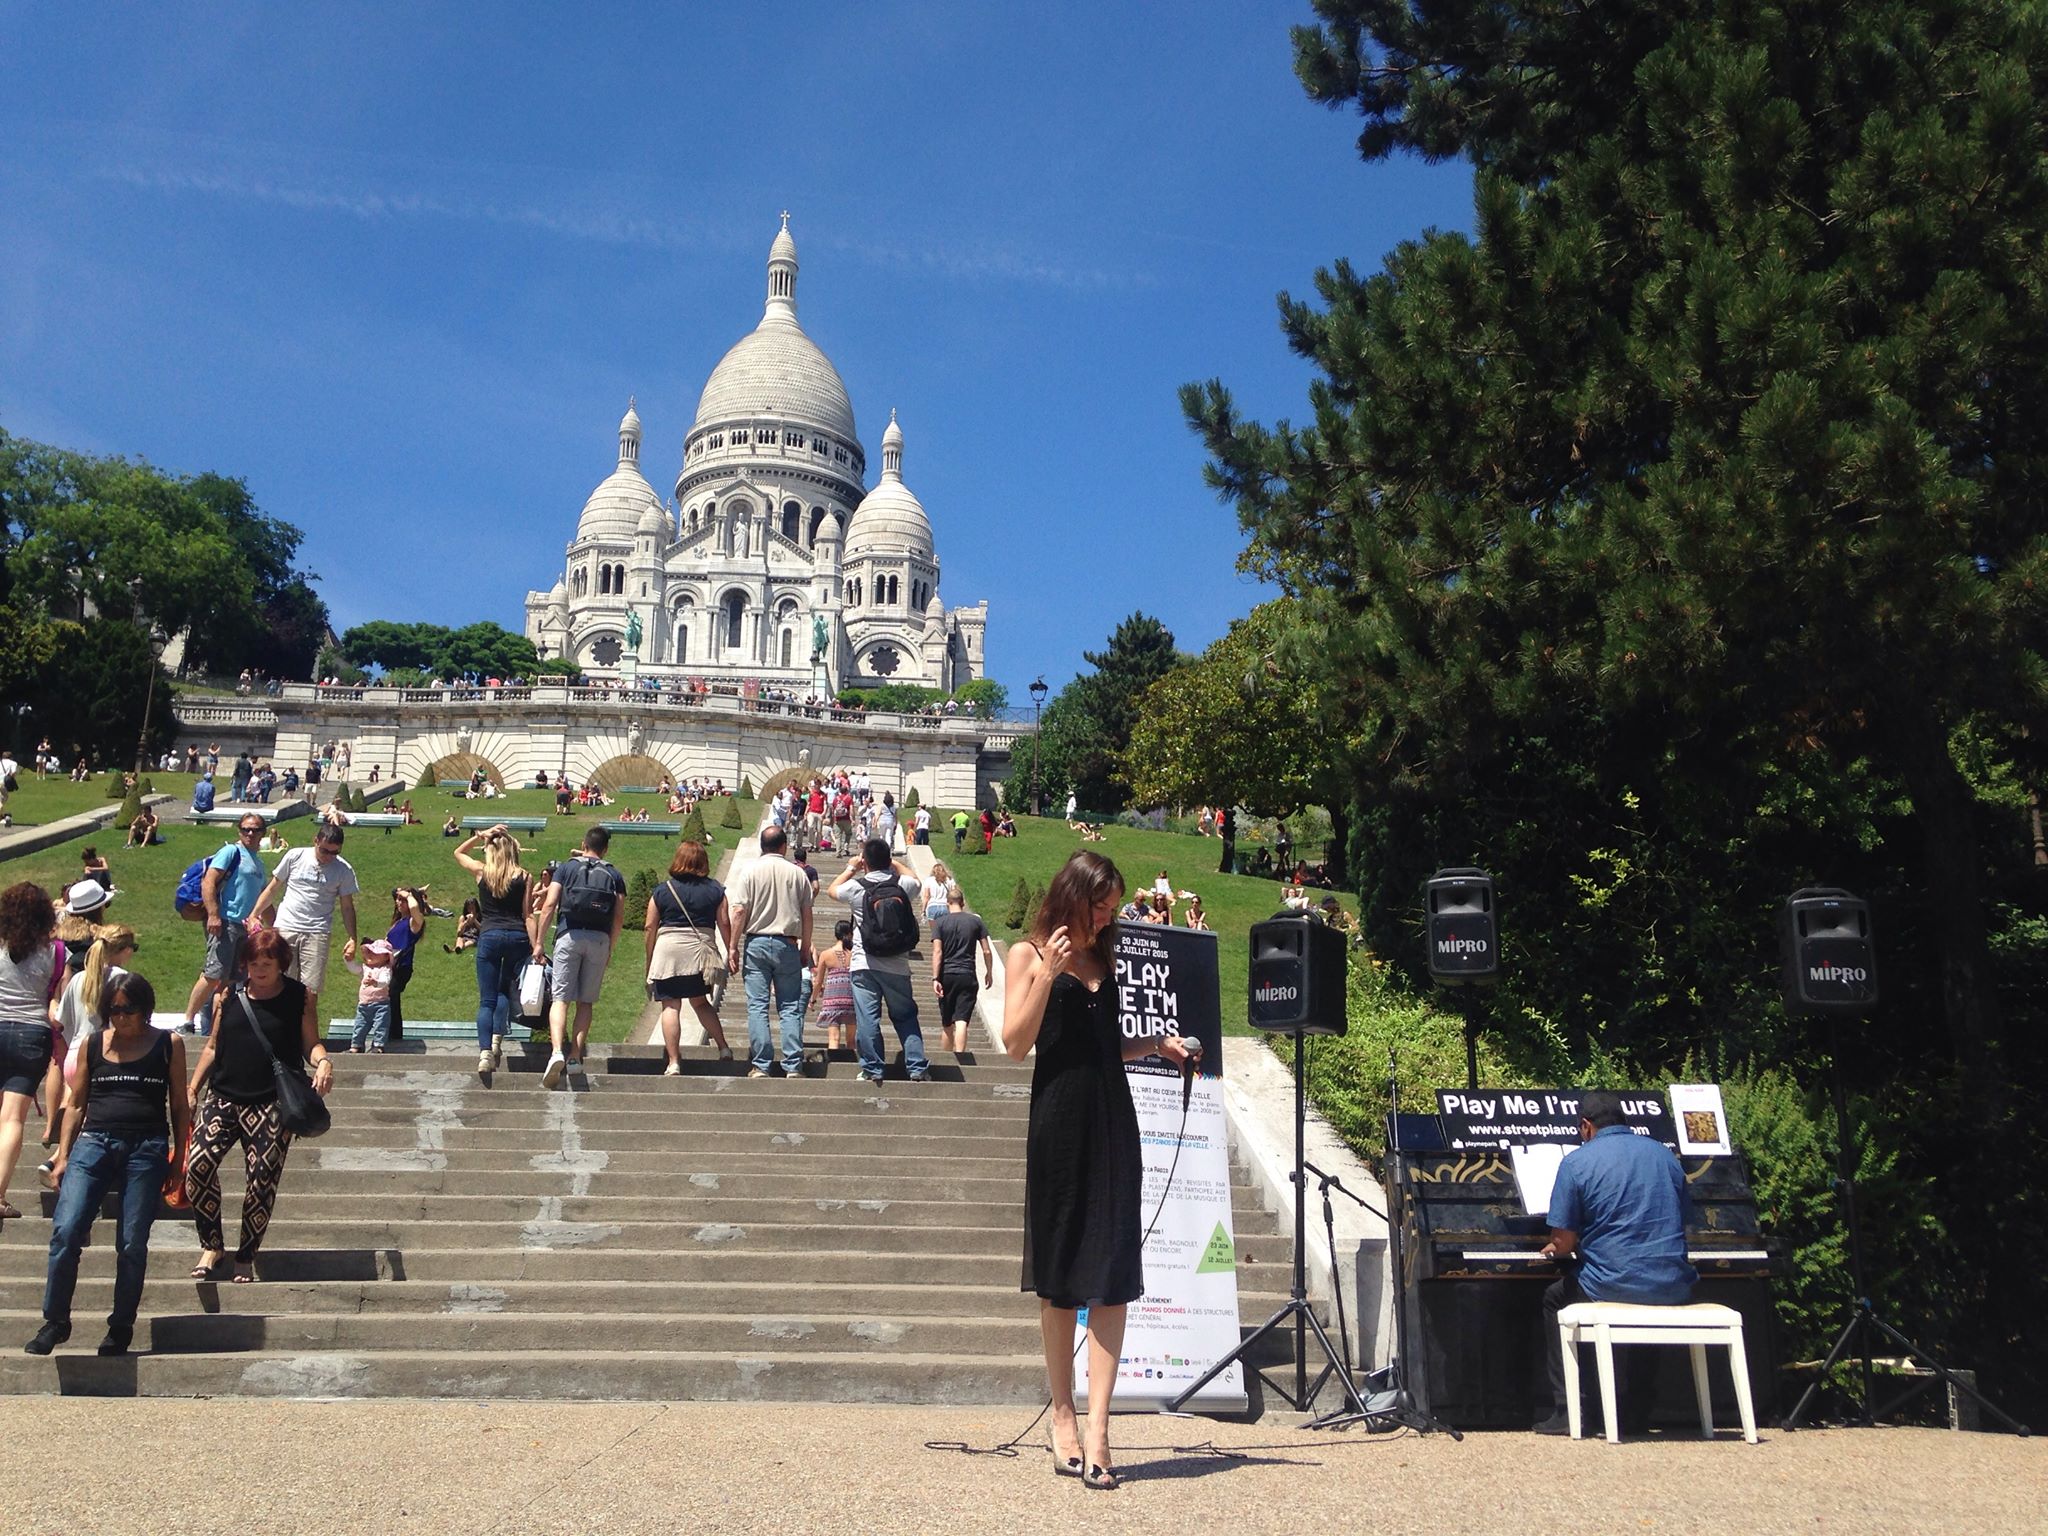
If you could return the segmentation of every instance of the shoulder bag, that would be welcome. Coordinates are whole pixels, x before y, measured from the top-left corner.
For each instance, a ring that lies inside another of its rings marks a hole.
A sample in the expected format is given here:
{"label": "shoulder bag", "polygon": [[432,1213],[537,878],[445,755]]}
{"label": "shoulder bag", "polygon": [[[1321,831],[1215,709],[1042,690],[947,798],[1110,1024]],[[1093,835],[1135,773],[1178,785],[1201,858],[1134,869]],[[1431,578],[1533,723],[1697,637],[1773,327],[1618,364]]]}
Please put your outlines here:
{"label": "shoulder bag", "polygon": [[265,1055],[270,1058],[276,1087],[276,1095],[283,1129],[296,1137],[315,1138],[325,1134],[331,1124],[331,1116],[325,1102],[312,1086],[306,1073],[295,1064],[289,1065],[278,1056],[268,1040],[245,992],[238,990],[235,995]]}
{"label": "shoulder bag", "polygon": [[717,962],[719,953],[715,939],[707,937],[691,917],[674,880],[665,882],[687,924],[697,938],[705,956],[701,972],[707,991],[724,986],[729,978],[728,967]]}

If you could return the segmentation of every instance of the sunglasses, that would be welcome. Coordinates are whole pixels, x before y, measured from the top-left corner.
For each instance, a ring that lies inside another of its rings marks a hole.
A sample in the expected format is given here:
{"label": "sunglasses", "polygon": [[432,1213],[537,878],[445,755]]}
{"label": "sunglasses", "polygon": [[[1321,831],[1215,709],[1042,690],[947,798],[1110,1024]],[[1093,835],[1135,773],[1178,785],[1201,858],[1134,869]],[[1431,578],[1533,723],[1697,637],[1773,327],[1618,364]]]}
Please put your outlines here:
{"label": "sunglasses", "polygon": [[108,1017],[138,1017],[143,1015],[144,1010],[137,1006],[122,1004],[109,1006],[106,1010]]}
{"label": "sunglasses", "polygon": [[265,830],[263,826],[260,825],[256,826],[244,826],[237,829],[241,835],[259,835]]}

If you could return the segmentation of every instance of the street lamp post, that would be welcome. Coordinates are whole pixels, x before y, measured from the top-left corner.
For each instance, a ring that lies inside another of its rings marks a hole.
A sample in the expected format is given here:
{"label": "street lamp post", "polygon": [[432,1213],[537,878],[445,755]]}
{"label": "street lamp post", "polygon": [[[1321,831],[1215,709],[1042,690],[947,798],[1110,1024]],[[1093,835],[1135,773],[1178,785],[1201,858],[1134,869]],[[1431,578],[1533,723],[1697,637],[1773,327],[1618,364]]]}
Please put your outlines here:
{"label": "street lamp post", "polygon": [[[144,632],[149,652],[149,674],[146,686],[145,709],[139,736],[135,770],[138,785],[147,771],[149,729],[153,707],[154,686],[162,654],[170,639],[153,620],[145,621]],[[140,618],[140,578],[130,581],[131,596],[135,599],[134,613]]]}
{"label": "street lamp post", "polygon": [[1035,817],[1042,815],[1042,805],[1039,793],[1039,744],[1038,740],[1040,711],[1049,689],[1041,674],[1029,687],[1034,710],[1034,728],[1031,796],[1032,813]]}

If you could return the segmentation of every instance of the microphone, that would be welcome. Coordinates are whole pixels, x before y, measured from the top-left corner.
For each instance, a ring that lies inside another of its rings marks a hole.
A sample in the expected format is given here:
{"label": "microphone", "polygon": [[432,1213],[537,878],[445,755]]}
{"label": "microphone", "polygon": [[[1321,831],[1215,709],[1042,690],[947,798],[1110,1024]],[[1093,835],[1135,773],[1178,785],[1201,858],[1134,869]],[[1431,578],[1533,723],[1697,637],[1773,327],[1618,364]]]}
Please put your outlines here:
{"label": "microphone", "polygon": [[1189,1052],[1182,1064],[1183,1090],[1183,1116],[1188,1113],[1191,1102],[1192,1087],[1195,1079],[1198,1060],[1201,1053],[1200,1041],[1189,1040]]}

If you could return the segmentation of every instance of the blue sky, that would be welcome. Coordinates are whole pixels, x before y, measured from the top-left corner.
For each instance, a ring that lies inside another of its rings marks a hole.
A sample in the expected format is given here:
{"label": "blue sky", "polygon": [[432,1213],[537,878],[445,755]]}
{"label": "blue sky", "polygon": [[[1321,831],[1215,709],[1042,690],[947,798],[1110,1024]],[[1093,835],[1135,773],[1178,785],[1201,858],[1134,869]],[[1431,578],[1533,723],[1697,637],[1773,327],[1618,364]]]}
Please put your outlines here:
{"label": "blue sky", "polygon": [[1306,4],[911,4],[619,7],[410,5],[7,6],[0,28],[0,425],[27,437],[244,477],[264,510],[297,524],[338,628],[372,618],[520,624],[523,593],[553,581],[585,495],[612,467],[618,416],[637,395],[650,480],[667,489],[709,370],[760,317],[767,249],[785,207],[800,249],[800,319],[845,378],[872,468],[891,407],[907,430],[905,477],[933,517],[947,602],[990,601],[989,668],[1017,697],[1037,672],[1059,688],[1123,616],[1142,607],[1197,650],[1264,595],[1236,571],[1236,517],[1201,484],[1202,455],[1175,400],[1181,382],[1220,375],[1254,417],[1302,416],[1309,371],[1280,340],[1273,299],[1341,255],[1366,268],[1424,227],[1470,227],[1470,179],[1464,167],[1358,161],[1355,116],[1311,105],[1291,76],[1289,24],[1310,19]]}

